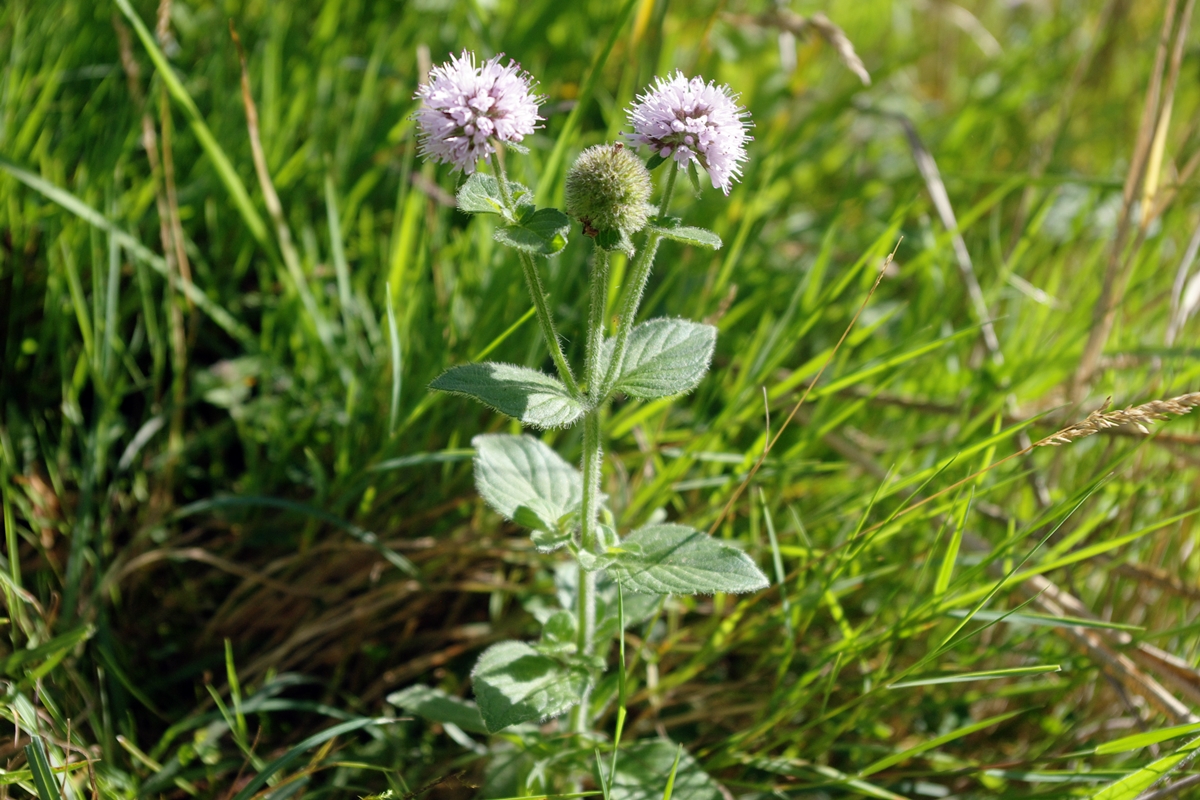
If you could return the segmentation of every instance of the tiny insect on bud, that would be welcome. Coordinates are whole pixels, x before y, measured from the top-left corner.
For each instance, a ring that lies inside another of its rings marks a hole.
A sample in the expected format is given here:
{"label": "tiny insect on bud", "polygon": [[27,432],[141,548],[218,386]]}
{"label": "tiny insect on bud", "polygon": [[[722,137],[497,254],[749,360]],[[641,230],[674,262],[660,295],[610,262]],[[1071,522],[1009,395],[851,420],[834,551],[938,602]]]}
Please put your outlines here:
{"label": "tiny insect on bud", "polygon": [[640,159],[620,143],[593,146],[583,152],[567,174],[565,190],[566,211],[580,221],[585,235],[603,239],[626,240],[646,225],[651,209],[649,202],[652,187],[650,174]]}

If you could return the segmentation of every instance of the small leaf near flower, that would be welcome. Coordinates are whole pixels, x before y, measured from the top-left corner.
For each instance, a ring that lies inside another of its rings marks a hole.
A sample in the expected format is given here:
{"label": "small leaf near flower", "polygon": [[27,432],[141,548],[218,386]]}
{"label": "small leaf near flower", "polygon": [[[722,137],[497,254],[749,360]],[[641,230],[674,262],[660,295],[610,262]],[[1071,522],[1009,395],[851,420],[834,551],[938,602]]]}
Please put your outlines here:
{"label": "small leaf near flower", "polygon": [[[473,214],[485,213],[496,214],[509,218],[497,179],[491,175],[476,172],[467,179],[457,192],[457,204],[460,211]],[[519,210],[530,207],[529,200],[532,194],[528,187],[516,182],[509,182],[508,186],[514,202]]]}
{"label": "small leaf near flower", "polygon": [[633,255],[633,245],[631,240],[624,232],[614,229],[603,230],[598,231],[595,237],[595,244],[605,250],[610,251],[619,251],[631,256]]}
{"label": "small leaf near flower", "polygon": [[660,227],[652,226],[651,229],[666,238],[688,244],[695,245],[717,250],[722,247],[722,241],[716,233],[706,229],[688,226]]}
{"label": "small leaf near flower", "polygon": [[518,223],[500,228],[495,231],[494,239],[501,244],[538,255],[549,256],[558,253],[566,246],[570,223],[568,218],[559,209],[545,208],[531,212],[527,211]]}

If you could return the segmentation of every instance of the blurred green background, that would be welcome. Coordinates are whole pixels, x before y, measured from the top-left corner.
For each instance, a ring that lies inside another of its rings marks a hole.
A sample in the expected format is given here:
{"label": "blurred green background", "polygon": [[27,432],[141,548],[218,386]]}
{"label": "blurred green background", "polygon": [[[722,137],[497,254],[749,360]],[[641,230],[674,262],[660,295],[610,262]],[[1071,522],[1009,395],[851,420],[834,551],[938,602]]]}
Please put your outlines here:
{"label": "blurred green background", "polygon": [[[631,737],[668,736],[684,745],[734,797],[1085,797],[1179,747],[1182,738],[1097,754],[1104,741],[1194,721],[1200,695],[1198,424],[1184,416],[1151,438],[1129,426],[1010,461],[898,519],[889,516],[1088,414],[1111,396],[1119,407],[1200,389],[1196,319],[1185,319],[1197,214],[1197,48],[1190,2],[839,0],[794,3],[312,0],[298,3],[110,0],[8,0],[0,9],[0,478],[4,498],[5,693],[0,708],[21,734],[6,741],[1,792],[34,790],[24,747],[35,730],[52,767],[75,761],[61,789],[67,796],[231,797],[285,753],[296,757],[258,787],[274,798],[412,793],[435,797],[501,796],[472,742],[417,720],[382,724],[387,693],[421,680],[469,698],[469,667],[487,643],[536,633],[526,605],[553,591],[553,563],[473,494],[470,437],[513,426],[471,402],[424,388],[445,367],[482,357],[546,367],[517,260],[491,241],[491,224],[452,207],[460,175],[420,162],[410,116],[423,71],[463,48],[515,58],[540,81],[545,125],[509,169],[547,204],[560,203],[563,170],[583,147],[618,137],[634,95],[672,69],[730,84],[755,119],[750,162],[733,194],[684,191],[675,206],[689,224],[714,228],[726,242],[718,253],[664,244],[642,313],[713,320],[721,330],[713,372],[689,397],[614,407],[604,483],[623,532],[659,513],[703,528],[713,523],[762,450],[768,421],[773,434],[831,353],[893,247],[896,260],[817,386],[722,526],[773,578],[760,596],[672,599],[658,624],[630,632]],[[580,361],[588,244],[581,235],[541,268],[570,356]],[[269,186],[256,170],[233,25],[243,46]],[[995,620],[1038,595],[1021,613],[1098,617],[1087,629],[1039,616]],[[1029,672],[930,685],[929,677],[1015,668]],[[569,458],[579,451],[573,434],[546,435]],[[340,737],[313,745],[305,737],[344,722]],[[1094,310],[1112,300],[1111,333]],[[1149,93],[1151,134],[1138,133]]]}

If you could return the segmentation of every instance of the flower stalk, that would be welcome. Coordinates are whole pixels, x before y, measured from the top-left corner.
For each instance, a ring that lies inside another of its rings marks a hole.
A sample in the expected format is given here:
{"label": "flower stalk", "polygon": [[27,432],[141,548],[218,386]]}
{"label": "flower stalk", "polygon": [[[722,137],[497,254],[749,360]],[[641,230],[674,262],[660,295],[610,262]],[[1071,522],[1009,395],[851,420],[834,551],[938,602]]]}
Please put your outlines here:
{"label": "flower stalk", "polygon": [[[582,392],[565,357],[546,299],[546,293],[532,255],[524,251],[519,251],[522,268],[527,287],[533,302],[541,331],[559,376],[573,397],[582,398]],[[495,152],[495,170],[500,193],[506,208],[512,216],[516,217],[516,208],[509,183],[504,161],[504,154],[502,146],[497,146]]]}
{"label": "flower stalk", "polygon": [[[605,310],[610,256],[602,247],[594,248],[594,264],[589,283],[589,308],[585,360],[584,380],[588,387],[590,408],[584,417],[583,446],[581,469],[583,479],[580,548],[589,554],[598,555],[598,525],[603,449],[601,438],[601,417],[607,404],[600,385]],[[593,654],[595,633],[595,571],[581,567],[578,581],[577,612],[578,628],[577,653],[586,657]],[[575,732],[585,732],[590,724],[586,694],[574,721]]]}
{"label": "flower stalk", "polygon": [[[611,392],[624,365],[629,335],[635,323],[637,313],[657,251],[663,235],[653,228],[648,233],[645,244],[635,257],[630,270],[629,282],[622,298],[612,356],[600,387],[603,397]],[[666,217],[673,195],[679,167],[678,162],[672,162],[660,204],[658,218],[661,222]]]}

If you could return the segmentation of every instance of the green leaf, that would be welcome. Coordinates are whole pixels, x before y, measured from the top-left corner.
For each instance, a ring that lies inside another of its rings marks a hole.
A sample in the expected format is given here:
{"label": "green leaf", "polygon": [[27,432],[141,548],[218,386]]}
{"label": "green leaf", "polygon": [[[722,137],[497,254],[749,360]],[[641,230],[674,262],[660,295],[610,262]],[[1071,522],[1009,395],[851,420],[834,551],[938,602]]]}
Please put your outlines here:
{"label": "green leaf", "polygon": [[559,210],[551,208],[543,208],[525,216],[520,222],[497,229],[494,235],[494,239],[504,245],[535,254],[549,256],[559,252],[566,246],[570,223],[568,217]]}
{"label": "green leaf", "polygon": [[288,767],[307,751],[339,736],[359,730],[366,727],[373,727],[389,724],[394,721],[388,719],[358,718],[331,727],[312,735],[294,746],[281,756],[270,763],[241,789],[232,800],[250,800],[268,781],[275,773]]}
{"label": "green leaf", "polygon": [[[636,398],[649,399],[678,395],[695,389],[708,370],[715,347],[717,331],[713,326],[680,319],[660,318],[636,326],[630,334],[624,363],[614,389]],[[605,369],[611,359],[613,343],[610,339],[606,344],[602,358]]]}
{"label": "green leaf", "polygon": [[225,150],[221,147],[183,83],[175,69],[158,45],[155,36],[145,25],[128,0],[116,0],[116,5],[128,19],[137,34],[166,89],[183,111],[201,148],[209,158],[231,196],[234,204],[256,240],[266,247],[269,240],[268,228]]}
{"label": "green leaf", "polygon": [[1125,737],[1098,746],[1095,750],[1096,755],[1106,755],[1139,749],[1171,739],[1200,731],[1200,723],[1187,724],[1175,726]]}
{"label": "green leaf", "polygon": [[668,160],[657,153],[656,153],[647,159],[646,166],[647,170],[652,171]]}
{"label": "green leaf", "polygon": [[563,384],[553,376],[532,369],[504,363],[486,362],[452,367],[429,384],[434,389],[472,397],[493,409],[514,418],[527,425],[542,429],[568,426],[586,412],[585,406],[571,395]]}
{"label": "green leaf", "polygon": [[575,653],[576,649],[576,642],[578,629],[575,615],[570,611],[560,609],[554,612],[544,624],[541,639],[536,649],[545,654],[554,655]]}
{"label": "green leaf", "polygon": [[[610,800],[662,800],[673,769],[675,773],[671,796],[685,800],[722,800],[723,795],[716,784],[686,751],[680,752],[678,745],[664,739],[649,739],[622,746],[615,774],[611,776],[611,789]],[[597,784],[604,785],[610,776],[597,774]],[[605,767],[597,760],[595,769],[601,770]]]}
{"label": "green leaf", "polygon": [[634,250],[632,242],[628,236],[621,231],[613,229],[606,229],[598,232],[595,237],[595,245],[607,251],[619,251],[631,255]]}
{"label": "green leaf", "polygon": [[651,229],[664,237],[672,240],[717,250],[722,247],[722,240],[715,232],[701,228],[687,226],[669,227],[661,227],[655,226]]}
{"label": "green leaf", "polygon": [[[95,629],[88,625],[79,627],[54,637],[45,643],[33,648],[17,650],[6,657],[0,663],[0,671],[12,677],[28,678],[32,674],[34,680],[49,672],[55,666],[72,650],[80,643],[90,638]],[[44,665],[35,670],[31,670],[30,665],[40,661],[46,661]]]}
{"label": "green leaf", "polygon": [[[458,189],[457,202],[459,210],[472,214],[485,213],[502,215],[507,219],[512,218],[505,205],[497,179],[492,175],[476,172]],[[509,182],[508,187],[518,211],[526,209],[532,210],[530,189],[520,183]]]}
{"label": "green leaf", "polygon": [[976,672],[961,673],[900,682],[889,685],[889,689],[897,689],[933,685],[1003,679],[1060,672],[1060,665],[1054,664],[999,669]]}
{"label": "green leaf", "polygon": [[559,715],[578,703],[589,686],[590,678],[586,670],[577,667],[567,668],[551,657],[539,653],[526,643],[507,641],[490,646],[481,656],[472,673],[476,697],[487,729],[493,733],[515,724],[532,720],[540,720]]}
{"label": "green leaf", "polygon": [[34,735],[31,743],[25,746],[26,757],[31,770],[34,784],[41,800],[61,800],[61,795],[42,741],[42,737]]}
{"label": "green leaf", "polygon": [[614,561],[607,570],[626,587],[633,591],[656,594],[710,594],[716,592],[748,592],[766,588],[769,584],[766,577],[745,553],[699,531],[677,524],[649,525],[633,532],[622,541],[621,552],[614,555]]}
{"label": "green leaf", "polygon": [[693,160],[688,162],[687,173],[688,178],[694,190],[698,194],[700,194],[702,190],[697,167],[696,162]]}
{"label": "green leaf", "polygon": [[521,515],[523,511],[529,510],[522,506],[518,511],[518,515],[513,521],[531,529],[530,538],[536,549],[541,552],[552,552],[566,546],[571,540],[571,532],[565,528],[555,531],[543,531],[541,519],[536,517],[538,524],[530,524],[528,515]]}
{"label": "green leaf", "polygon": [[[474,465],[477,490],[490,506],[505,517],[522,523],[539,522],[538,529],[551,534],[559,534],[558,521],[580,505],[582,496],[582,477],[576,469],[561,458],[554,450],[533,437],[498,434],[485,434],[474,437],[472,443],[476,450]],[[534,516],[530,519],[525,510]]]}
{"label": "green leaf", "polygon": [[977,721],[878,760],[858,772],[859,778],[865,778],[878,772],[948,743],[1006,721],[1022,713],[1019,709]]}
{"label": "green leaf", "polygon": [[1092,796],[1092,800],[1134,800],[1144,791],[1164,777],[1181,766],[1189,758],[1189,754],[1200,748],[1200,737],[1189,741],[1171,754],[1161,758],[1104,788]]}
{"label": "green leaf", "polygon": [[1141,632],[1145,630],[1144,626],[1069,616],[1060,616],[1027,612],[999,611],[977,611],[973,613],[968,609],[953,609],[947,612],[948,616],[959,618],[971,617],[974,621],[996,621],[1014,625],[1021,625],[1055,627],[1083,627],[1133,632]]}
{"label": "green leaf", "polygon": [[415,685],[387,696],[387,702],[410,713],[431,721],[441,723],[451,723],[466,731],[478,733],[487,733],[478,707],[475,703],[450,695],[441,690],[423,685]]}
{"label": "green leaf", "polygon": [[459,210],[473,214],[481,213],[504,214],[505,206],[499,187],[497,179],[493,176],[477,172],[470,176],[457,192],[457,201]]}

